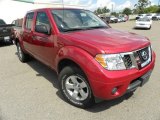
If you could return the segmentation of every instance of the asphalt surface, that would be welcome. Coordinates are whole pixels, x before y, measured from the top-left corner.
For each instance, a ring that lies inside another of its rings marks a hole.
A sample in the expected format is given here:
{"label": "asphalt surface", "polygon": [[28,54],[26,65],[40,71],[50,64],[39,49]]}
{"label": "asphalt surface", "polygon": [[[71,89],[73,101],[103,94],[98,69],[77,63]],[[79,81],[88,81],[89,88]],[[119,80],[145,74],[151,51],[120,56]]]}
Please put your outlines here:
{"label": "asphalt surface", "polygon": [[0,49],[0,120],[160,120],[160,57],[160,21],[154,22],[151,30],[136,30],[132,29],[134,26],[134,22],[121,23],[115,24],[111,24],[112,27],[118,29],[132,32],[140,34],[148,37],[151,41],[153,48],[157,55],[156,63],[155,68],[153,72],[149,82],[144,86],[142,88],[138,88],[136,92],[131,96],[124,96],[118,99],[110,101],[104,101],[97,104],[91,108],[86,110],[77,108],[72,106],[64,101],[62,97],[57,88],[57,77],[54,71],[51,70],[44,65],[37,61],[33,59],[31,62],[24,64],[19,61],[17,57],[16,51],[16,47],[14,45],[10,46],[1,46]]}

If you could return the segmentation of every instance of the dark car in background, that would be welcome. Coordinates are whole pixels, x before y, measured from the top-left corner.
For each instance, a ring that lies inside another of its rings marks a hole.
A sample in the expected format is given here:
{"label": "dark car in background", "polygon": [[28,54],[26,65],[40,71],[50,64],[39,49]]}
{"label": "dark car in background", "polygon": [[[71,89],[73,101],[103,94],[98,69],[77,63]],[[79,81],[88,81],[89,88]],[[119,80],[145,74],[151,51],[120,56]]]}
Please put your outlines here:
{"label": "dark car in background", "polygon": [[103,21],[109,24],[111,20],[110,21],[110,17],[100,17]]}
{"label": "dark car in background", "polygon": [[2,19],[0,19],[0,43],[11,44],[12,44],[12,39],[14,39],[14,35],[12,26],[14,25],[10,24],[6,24],[4,20]]}

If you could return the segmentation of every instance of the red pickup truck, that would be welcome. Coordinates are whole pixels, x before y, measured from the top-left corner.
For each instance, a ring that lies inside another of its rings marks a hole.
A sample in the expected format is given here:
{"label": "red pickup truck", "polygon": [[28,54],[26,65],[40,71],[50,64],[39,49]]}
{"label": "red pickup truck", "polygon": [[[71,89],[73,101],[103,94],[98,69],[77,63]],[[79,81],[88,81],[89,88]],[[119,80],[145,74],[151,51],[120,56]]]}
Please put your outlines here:
{"label": "red pickup truck", "polygon": [[105,23],[98,17],[91,12],[87,10],[80,9],[60,8],[47,8],[43,9],[40,9],[28,12],[24,18],[22,28],[17,37],[15,42],[17,46],[19,60],[23,62],[27,62],[30,55],[51,68],[57,72],[60,90],[67,101],[71,104],[75,106],[83,108],[88,107],[94,104],[96,98],[108,100],[117,98],[129,92],[134,92],[136,88],[144,85],[148,80],[154,67],[155,61],[155,54],[152,48],[148,38],[132,33],[124,32],[114,29]]}

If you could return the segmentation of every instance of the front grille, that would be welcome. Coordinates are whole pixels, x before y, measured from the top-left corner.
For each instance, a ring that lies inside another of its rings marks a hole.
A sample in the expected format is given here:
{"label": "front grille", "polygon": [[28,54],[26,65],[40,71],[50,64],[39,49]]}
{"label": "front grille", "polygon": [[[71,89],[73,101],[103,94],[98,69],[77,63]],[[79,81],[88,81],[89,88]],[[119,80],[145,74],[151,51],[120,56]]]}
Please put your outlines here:
{"label": "front grille", "polygon": [[124,55],[124,58],[123,56],[124,63],[127,69],[131,68],[132,66],[132,61],[130,55]]}
{"label": "front grille", "polygon": [[141,64],[140,65],[140,69],[146,66],[150,63],[152,58],[151,51],[151,47],[147,47],[145,48],[140,50],[136,52],[139,58]]}
{"label": "front grille", "polygon": [[141,50],[137,51],[137,53],[140,59],[141,63],[142,63],[146,62],[149,58],[149,52],[148,48],[148,47]]}
{"label": "front grille", "polygon": [[127,69],[135,68],[140,69],[141,69],[146,66],[150,63],[152,58],[150,57],[152,56],[151,53],[151,48],[150,46],[145,48],[144,48],[140,50],[135,51],[126,53],[122,53],[121,55],[123,59],[125,65]]}

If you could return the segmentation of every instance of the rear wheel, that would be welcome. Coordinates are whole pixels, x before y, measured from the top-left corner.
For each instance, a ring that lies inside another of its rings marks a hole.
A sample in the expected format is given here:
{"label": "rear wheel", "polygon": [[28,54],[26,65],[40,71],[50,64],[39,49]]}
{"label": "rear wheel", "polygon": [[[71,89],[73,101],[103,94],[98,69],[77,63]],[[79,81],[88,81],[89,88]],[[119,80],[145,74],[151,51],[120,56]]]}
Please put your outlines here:
{"label": "rear wheel", "polygon": [[17,49],[18,57],[21,62],[27,62],[29,59],[29,55],[25,53],[24,53],[18,41],[17,45]]}
{"label": "rear wheel", "polygon": [[73,66],[67,66],[60,72],[59,79],[60,85],[60,89],[62,93],[62,94],[67,101],[68,102],[73,105],[77,107],[84,108],[86,108],[92,106],[94,103],[95,102],[94,99],[90,86],[87,80],[87,79],[84,74],[81,70],[80,68]]}

